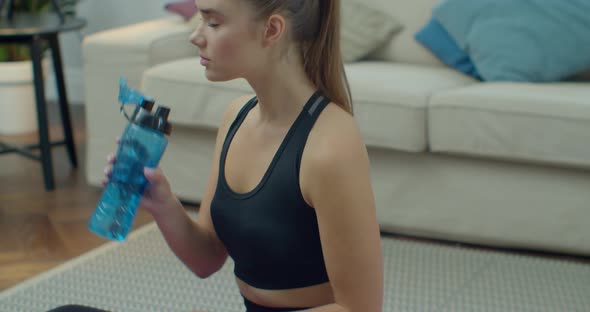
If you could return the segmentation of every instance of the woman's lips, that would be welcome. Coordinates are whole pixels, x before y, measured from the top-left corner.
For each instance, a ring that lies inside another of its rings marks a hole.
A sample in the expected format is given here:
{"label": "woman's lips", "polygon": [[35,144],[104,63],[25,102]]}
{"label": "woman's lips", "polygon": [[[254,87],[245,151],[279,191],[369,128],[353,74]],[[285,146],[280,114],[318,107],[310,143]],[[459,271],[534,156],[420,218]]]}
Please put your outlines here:
{"label": "woman's lips", "polygon": [[200,64],[204,66],[208,65],[210,61],[209,59],[202,56],[200,56]]}

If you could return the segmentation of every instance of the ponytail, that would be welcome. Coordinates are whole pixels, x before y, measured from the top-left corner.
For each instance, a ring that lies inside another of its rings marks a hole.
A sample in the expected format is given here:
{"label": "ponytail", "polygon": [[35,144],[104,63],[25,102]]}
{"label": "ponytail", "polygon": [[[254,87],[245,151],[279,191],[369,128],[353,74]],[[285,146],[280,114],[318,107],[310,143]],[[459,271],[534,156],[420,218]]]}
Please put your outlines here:
{"label": "ponytail", "polygon": [[300,43],[303,57],[305,71],[308,77],[322,93],[351,114],[353,113],[352,100],[348,81],[345,73],[340,46],[340,0],[249,0],[258,13],[258,18],[265,18],[278,11],[286,13],[292,20],[292,31],[293,39]]}
{"label": "ponytail", "polygon": [[350,90],[343,63],[340,45],[340,0],[315,0],[319,2],[319,29],[317,35],[311,41],[308,46],[304,48],[304,63],[305,71],[314,84],[327,96],[346,111],[353,115],[352,100]]}

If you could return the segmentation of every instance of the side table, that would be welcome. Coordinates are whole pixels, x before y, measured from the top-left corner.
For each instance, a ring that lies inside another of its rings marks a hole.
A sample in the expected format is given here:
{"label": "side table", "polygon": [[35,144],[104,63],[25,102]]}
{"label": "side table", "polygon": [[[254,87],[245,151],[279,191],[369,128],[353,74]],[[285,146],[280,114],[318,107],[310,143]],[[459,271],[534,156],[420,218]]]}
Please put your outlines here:
{"label": "side table", "polygon": [[[77,160],[70,115],[66,91],[61,54],[58,35],[63,32],[82,29],[86,24],[85,19],[74,17],[66,17],[63,21],[54,14],[15,14],[11,20],[0,19],[0,43],[17,43],[29,45],[31,55],[38,125],[39,143],[34,145],[14,146],[0,142],[0,154],[11,153],[17,153],[21,155],[41,162],[45,186],[47,192],[55,188],[51,147],[65,144],[72,168],[77,168]],[[47,106],[44,87],[42,61],[42,45],[46,41],[51,52],[59,103],[60,113],[64,135],[64,139],[60,141],[50,142],[48,125]],[[39,149],[39,156],[30,151]]]}

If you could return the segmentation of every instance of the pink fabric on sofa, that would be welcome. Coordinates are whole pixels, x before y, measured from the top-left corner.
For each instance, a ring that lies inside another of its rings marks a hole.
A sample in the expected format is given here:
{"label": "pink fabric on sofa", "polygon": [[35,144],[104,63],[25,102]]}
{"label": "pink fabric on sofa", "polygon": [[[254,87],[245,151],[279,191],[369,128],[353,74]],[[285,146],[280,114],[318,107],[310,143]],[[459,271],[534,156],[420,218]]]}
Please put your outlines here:
{"label": "pink fabric on sofa", "polygon": [[183,1],[178,1],[169,3],[165,5],[165,9],[170,12],[178,14],[183,17],[186,21],[190,20],[197,11],[197,8],[194,0],[185,0]]}

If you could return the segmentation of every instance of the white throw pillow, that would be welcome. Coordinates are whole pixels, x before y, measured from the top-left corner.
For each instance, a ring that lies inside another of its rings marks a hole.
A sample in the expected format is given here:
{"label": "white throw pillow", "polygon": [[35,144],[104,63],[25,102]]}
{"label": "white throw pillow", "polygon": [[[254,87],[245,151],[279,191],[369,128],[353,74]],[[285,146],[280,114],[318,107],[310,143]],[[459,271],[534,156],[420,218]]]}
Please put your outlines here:
{"label": "white throw pillow", "polygon": [[402,24],[392,17],[379,10],[367,6],[364,2],[353,0],[343,0],[341,8],[341,47],[343,59],[345,63],[357,61],[361,59],[388,42],[394,34],[402,29]]}

